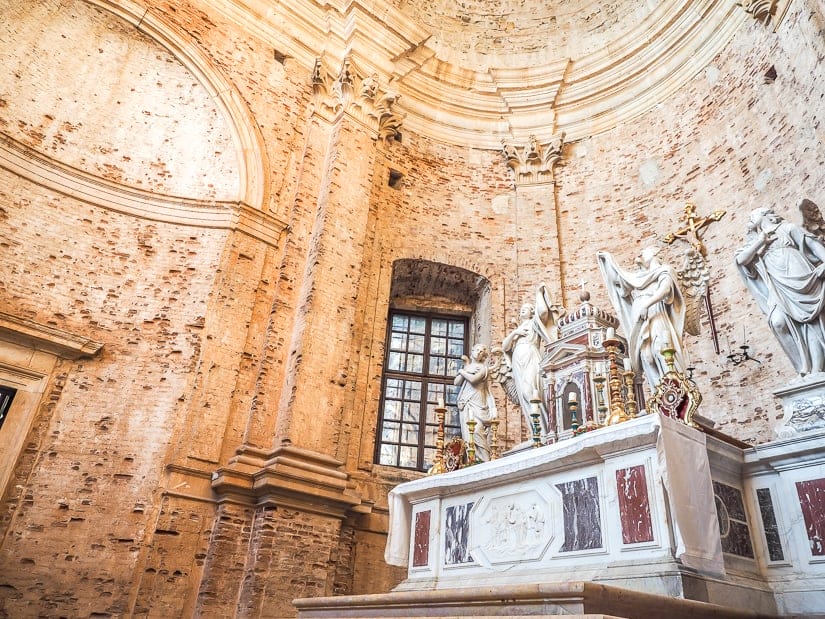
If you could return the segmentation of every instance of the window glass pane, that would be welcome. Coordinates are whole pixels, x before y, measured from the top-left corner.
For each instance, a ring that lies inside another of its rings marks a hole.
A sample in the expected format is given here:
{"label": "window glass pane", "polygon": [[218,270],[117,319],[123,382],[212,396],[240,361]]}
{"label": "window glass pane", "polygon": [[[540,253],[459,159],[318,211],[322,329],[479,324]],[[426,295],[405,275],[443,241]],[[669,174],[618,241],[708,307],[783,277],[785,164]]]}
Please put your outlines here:
{"label": "window glass pane", "polygon": [[451,337],[459,338],[463,340],[465,331],[464,326],[464,322],[454,321],[450,323],[449,333]]}
{"label": "window glass pane", "polygon": [[381,464],[394,466],[398,466],[398,455],[399,447],[394,445],[388,445],[384,444],[381,446],[379,462]]}
{"label": "window glass pane", "polygon": [[399,331],[406,331],[408,327],[409,323],[409,317],[402,315],[394,315],[392,318],[392,330]]}
{"label": "window glass pane", "polygon": [[456,358],[460,358],[464,353],[464,340],[449,339],[449,356]]}
{"label": "window glass pane", "polygon": [[382,441],[386,442],[395,443],[399,443],[399,425],[397,422],[393,422],[385,421],[383,426],[382,435]]}
{"label": "window glass pane", "polygon": [[408,424],[404,423],[401,428],[401,442],[410,444],[417,445],[419,441],[419,424]]}
{"label": "window glass pane", "polygon": [[400,402],[393,400],[385,400],[384,409],[384,420],[400,420]]}
{"label": "window glass pane", "polygon": [[421,383],[418,381],[406,381],[404,388],[404,399],[409,401],[410,400],[418,402],[421,398]]}
{"label": "window glass pane", "polygon": [[459,387],[453,384],[445,385],[446,390],[446,394],[445,403],[449,406],[456,407],[457,397]]}
{"label": "window glass pane", "polygon": [[442,376],[446,375],[446,359],[442,357],[430,357],[429,369],[429,373],[435,375]]}
{"label": "window glass pane", "polygon": [[423,362],[424,358],[423,355],[419,355],[409,354],[407,360],[407,366],[406,371],[413,373],[423,373]]}
{"label": "window glass pane", "polygon": [[445,426],[456,428],[460,428],[460,419],[458,409],[453,407],[449,407],[445,416]]}
{"label": "window glass pane", "polygon": [[440,319],[433,319],[432,323],[431,332],[432,336],[447,336],[447,321]]}
{"label": "window glass pane", "polygon": [[400,447],[399,460],[399,466],[409,468],[418,468],[417,457],[417,447],[405,446]]}
{"label": "window glass pane", "polygon": [[403,365],[404,359],[406,355],[402,353],[396,352],[390,352],[388,359],[388,369],[391,371],[403,371]]}
{"label": "window glass pane", "polygon": [[447,347],[447,340],[443,338],[437,337],[431,338],[430,351],[431,354],[440,355],[445,355]]}
{"label": "window glass pane", "polygon": [[407,335],[404,333],[392,333],[390,345],[390,350],[405,350],[407,345]]}
{"label": "window glass pane", "polygon": [[410,322],[409,331],[412,333],[423,334],[426,330],[426,319],[423,317],[410,317]]}
{"label": "window glass pane", "polygon": [[403,381],[399,379],[388,378],[386,382],[386,387],[385,396],[389,398],[399,398],[401,397]]}
{"label": "window glass pane", "polygon": [[424,352],[425,337],[422,335],[410,335],[409,338],[408,350],[411,352],[420,353]]}
{"label": "window glass pane", "polygon": [[429,469],[434,462],[435,456],[435,448],[425,448],[424,453],[424,464],[423,469]]}
{"label": "window glass pane", "polygon": [[403,406],[403,421],[413,421],[417,422],[419,420],[420,410],[420,404],[417,402],[405,402]]}
{"label": "window glass pane", "polygon": [[425,445],[434,446],[437,440],[437,426],[430,426],[428,425],[425,429]]}

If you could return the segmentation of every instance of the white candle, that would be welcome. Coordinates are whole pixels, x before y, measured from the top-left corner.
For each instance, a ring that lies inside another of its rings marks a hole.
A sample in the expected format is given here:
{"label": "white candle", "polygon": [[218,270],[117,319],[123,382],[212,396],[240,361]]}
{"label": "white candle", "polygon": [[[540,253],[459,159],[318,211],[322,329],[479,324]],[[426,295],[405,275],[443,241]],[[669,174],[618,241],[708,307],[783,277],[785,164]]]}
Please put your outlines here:
{"label": "white candle", "polygon": [[576,403],[577,401],[577,393],[574,391],[570,391],[572,392],[569,392],[568,402],[571,403]]}
{"label": "white candle", "polygon": [[445,408],[444,396],[439,396],[438,399],[438,408],[442,409]]}
{"label": "white candle", "polygon": [[611,327],[607,327],[605,339],[608,340],[615,339],[615,328]]}
{"label": "white candle", "polygon": [[539,391],[534,389],[533,394],[531,401],[540,401],[540,398]]}
{"label": "white candle", "polygon": [[632,371],[631,364],[631,362],[629,358],[625,358],[624,357],[623,362],[624,371],[628,372]]}

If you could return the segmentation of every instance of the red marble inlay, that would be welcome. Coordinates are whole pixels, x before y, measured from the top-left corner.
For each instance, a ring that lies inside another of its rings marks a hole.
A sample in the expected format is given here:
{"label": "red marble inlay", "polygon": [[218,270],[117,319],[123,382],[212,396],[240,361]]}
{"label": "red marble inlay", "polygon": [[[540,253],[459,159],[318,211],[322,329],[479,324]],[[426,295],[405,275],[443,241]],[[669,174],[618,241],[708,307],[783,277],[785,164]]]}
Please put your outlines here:
{"label": "red marble inlay", "polygon": [[617,470],[616,475],[623,543],[628,544],[653,541],[653,535],[646,480],[645,468],[643,464]]}
{"label": "red marble inlay", "polygon": [[431,511],[429,510],[417,512],[416,516],[414,532],[413,567],[418,567],[427,566],[429,562],[429,542]]}
{"label": "red marble inlay", "polygon": [[825,556],[825,478],[796,482],[797,491],[804,519],[812,556]]}

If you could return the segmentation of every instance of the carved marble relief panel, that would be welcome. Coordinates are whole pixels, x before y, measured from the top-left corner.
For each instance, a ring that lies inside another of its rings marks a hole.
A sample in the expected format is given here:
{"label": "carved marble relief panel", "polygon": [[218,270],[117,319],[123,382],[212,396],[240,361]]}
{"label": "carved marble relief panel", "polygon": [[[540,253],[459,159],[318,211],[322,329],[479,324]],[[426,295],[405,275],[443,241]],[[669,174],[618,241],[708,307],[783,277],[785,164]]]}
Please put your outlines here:
{"label": "carved marble relief panel", "polygon": [[616,470],[616,480],[622,531],[622,540],[624,544],[631,544],[654,541],[649,500],[645,469],[643,464]]}
{"label": "carved marble relief panel", "polygon": [[811,555],[816,557],[825,556],[825,478],[796,482],[797,493],[804,519]]}
{"label": "carved marble relief panel", "polygon": [[426,567],[429,563],[429,554],[431,510],[426,510],[417,513],[415,519],[413,549],[413,558],[412,567]]}
{"label": "carved marble relief panel", "polygon": [[444,561],[445,565],[457,565],[474,562],[469,550],[469,542],[470,512],[475,502],[469,502],[465,504],[450,506],[445,509],[445,516]]}
{"label": "carved marble relief panel", "polygon": [[597,549],[602,547],[602,532],[600,510],[598,480],[595,476],[554,485],[562,495],[564,534],[564,542],[559,551],[566,552]]}
{"label": "carved marble relief panel", "polygon": [[756,492],[763,528],[769,561],[784,561],[784,552],[782,547],[781,538],[778,526],[771,493],[769,488],[758,488]]}
{"label": "carved marble relief panel", "polygon": [[474,517],[475,526],[471,537],[473,552],[479,554],[479,560],[490,564],[535,561],[540,560],[553,538],[553,515],[549,501],[536,490],[501,496],[480,502]]}
{"label": "carved marble relief panel", "polygon": [[741,490],[731,486],[714,481],[713,486],[722,547],[723,552],[747,558],[755,558]]}

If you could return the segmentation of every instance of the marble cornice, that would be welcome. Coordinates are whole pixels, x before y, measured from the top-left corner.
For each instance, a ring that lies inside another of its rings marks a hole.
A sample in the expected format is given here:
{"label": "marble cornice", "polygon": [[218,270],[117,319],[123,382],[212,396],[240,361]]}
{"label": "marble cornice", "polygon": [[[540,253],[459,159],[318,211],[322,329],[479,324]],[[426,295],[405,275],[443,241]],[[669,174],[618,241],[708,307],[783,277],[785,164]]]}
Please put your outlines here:
{"label": "marble cornice", "polygon": [[569,143],[610,129],[654,107],[699,74],[749,17],[733,0],[680,0],[659,4],[644,20],[617,39],[609,40],[602,49],[581,57],[534,61],[523,67],[515,65],[529,61],[516,55],[500,57],[501,66],[494,66],[495,56],[488,67],[470,69],[443,60],[426,44],[431,34],[400,11],[388,0],[318,2],[314,0],[291,0],[272,3],[261,0],[222,0],[210,4],[224,15],[304,66],[308,82],[317,57],[327,66],[338,67],[348,54],[367,74],[377,72],[382,83],[389,84],[401,95],[397,108],[404,114],[404,129],[457,145],[498,149],[502,140],[525,141],[531,134],[544,143],[563,131]]}

